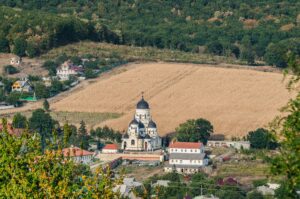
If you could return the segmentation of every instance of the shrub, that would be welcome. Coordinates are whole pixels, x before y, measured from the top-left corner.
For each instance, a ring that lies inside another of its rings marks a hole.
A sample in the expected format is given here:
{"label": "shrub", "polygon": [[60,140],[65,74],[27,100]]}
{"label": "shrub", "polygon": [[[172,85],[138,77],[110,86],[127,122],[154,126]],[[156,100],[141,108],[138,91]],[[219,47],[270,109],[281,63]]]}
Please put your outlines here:
{"label": "shrub", "polygon": [[9,74],[15,74],[19,72],[19,70],[13,66],[12,65],[8,65],[6,66],[5,66],[3,70],[4,70],[4,73]]}

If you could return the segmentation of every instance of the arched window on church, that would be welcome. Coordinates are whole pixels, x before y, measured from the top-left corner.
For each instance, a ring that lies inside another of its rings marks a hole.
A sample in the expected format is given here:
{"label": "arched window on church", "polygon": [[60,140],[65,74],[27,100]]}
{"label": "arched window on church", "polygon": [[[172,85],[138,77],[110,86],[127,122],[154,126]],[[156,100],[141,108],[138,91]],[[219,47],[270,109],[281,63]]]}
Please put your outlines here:
{"label": "arched window on church", "polygon": [[135,145],[135,140],[131,140],[131,145]]}

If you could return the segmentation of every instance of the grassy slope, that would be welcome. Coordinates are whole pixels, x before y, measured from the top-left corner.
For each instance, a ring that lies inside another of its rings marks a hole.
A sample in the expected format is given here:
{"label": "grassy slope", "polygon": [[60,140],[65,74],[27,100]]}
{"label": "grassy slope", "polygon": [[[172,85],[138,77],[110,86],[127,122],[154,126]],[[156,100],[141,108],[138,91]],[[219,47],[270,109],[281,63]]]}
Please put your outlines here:
{"label": "grassy slope", "polygon": [[45,54],[40,57],[43,59],[53,59],[60,55],[64,53],[67,55],[74,56],[89,54],[99,57],[108,57],[109,55],[120,56],[129,61],[162,61],[179,62],[202,63],[214,64],[221,63],[226,63],[245,64],[245,63],[230,57],[214,56],[206,54],[192,53],[175,50],[161,49],[150,47],[137,47],[122,45],[116,45],[104,43],[98,43],[86,41],[84,42],[80,42],[73,44],[68,45],[54,49]]}

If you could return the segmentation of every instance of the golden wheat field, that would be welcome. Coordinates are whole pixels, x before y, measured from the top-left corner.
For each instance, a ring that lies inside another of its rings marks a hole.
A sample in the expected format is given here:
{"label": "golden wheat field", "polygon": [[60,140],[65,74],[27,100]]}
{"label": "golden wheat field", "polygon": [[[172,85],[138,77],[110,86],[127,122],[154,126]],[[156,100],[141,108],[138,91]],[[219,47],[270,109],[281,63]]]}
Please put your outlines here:
{"label": "golden wheat field", "polygon": [[137,101],[141,98],[141,92],[144,91],[145,99],[149,102],[153,119],[158,124],[158,129],[161,135],[174,131],[177,126],[188,119],[195,118],[205,118],[212,122],[216,133],[221,133],[227,136],[241,136],[247,134],[248,131],[253,130],[259,127],[265,127],[275,116],[279,114],[279,108],[285,105],[292,96],[285,88],[282,74],[278,73],[264,72],[246,69],[224,68],[203,65],[168,63],[141,63],[128,65],[120,73],[104,78],[98,78],[96,82],[83,89],[73,93],[61,100],[55,102],[51,106],[53,110],[58,111],[97,112],[103,112],[124,113],[120,118],[106,121],[100,125],[105,125],[121,130],[125,130],[128,124],[132,119]]}

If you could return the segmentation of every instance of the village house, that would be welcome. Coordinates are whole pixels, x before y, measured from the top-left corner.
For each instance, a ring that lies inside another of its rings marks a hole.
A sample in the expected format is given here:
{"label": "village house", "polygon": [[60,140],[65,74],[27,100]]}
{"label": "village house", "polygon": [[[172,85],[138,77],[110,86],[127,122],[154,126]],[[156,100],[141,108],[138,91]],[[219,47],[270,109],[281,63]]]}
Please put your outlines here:
{"label": "village house", "polygon": [[13,83],[12,87],[12,91],[21,92],[31,92],[33,91],[32,87],[27,78],[23,78],[23,79],[17,81]]}
{"label": "village house", "polygon": [[[24,129],[16,128],[13,127],[12,124],[8,123],[6,128],[8,133],[11,135],[13,135],[17,137],[20,137],[23,132]],[[0,124],[0,132],[2,132],[3,128],[3,124]]]}
{"label": "village house", "polygon": [[151,151],[159,149],[161,149],[162,143],[162,141],[158,134],[157,129],[156,123],[153,121],[150,112],[150,108],[148,102],[146,102],[142,95],[142,99],[137,103],[136,107],[136,111],[132,121],[130,123],[127,132],[123,135],[122,140],[122,149],[124,150],[135,151]]}
{"label": "village house", "polygon": [[56,74],[58,78],[62,81],[64,81],[69,80],[70,76],[75,75],[77,75],[77,72],[74,67],[75,67],[71,61],[66,61],[57,69],[57,73]]}
{"label": "village house", "polygon": [[207,146],[212,147],[231,147],[239,150],[242,149],[250,149],[250,142],[248,141],[219,141],[210,140],[207,142]]}
{"label": "village house", "polygon": [[135,194],[133,193],[133,189],[134,189],[138,187],[142,187],[143,184],[139,182],[135,181],[135,178],[124,178],[123,183],[124,184],[118,185],[112,190],[116,192],[120,192],[120,193],[122,197],[130,198],[136,198]]}
{"label": "village house", "polygon": [[12,57],[10,60],[10,65],[19,67],[22,62],[22,58],[21,58],[17,56],[16,57]]}
{"label": "village house", "polygon": [[200,142],[174,142],[170,144],[169,149],[169,162],[164,168],[165,172],[169,172],[176,171],[179,173],[195,173],[200,171],[202,167],[208,165],[208,159],[204,151],[204,145]]}
{"label": "village house", "polygon": [[72,158],[73,161],[77,163],[89,164],[92,161],[94,154],[93,152],[88,151],[81,149],[80,148],[71,146],[71,147],[62,149],[62,152],[64,156],[64,157],[68,157]]}
{"label": "village house", "polygon": [[102,149],[102,153],[118,153],[118,145],[116,144],[106,144],[104,148]]}

